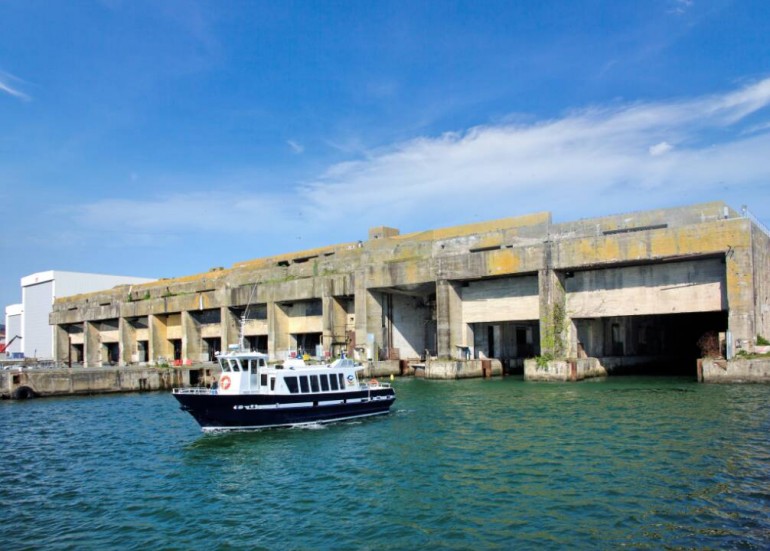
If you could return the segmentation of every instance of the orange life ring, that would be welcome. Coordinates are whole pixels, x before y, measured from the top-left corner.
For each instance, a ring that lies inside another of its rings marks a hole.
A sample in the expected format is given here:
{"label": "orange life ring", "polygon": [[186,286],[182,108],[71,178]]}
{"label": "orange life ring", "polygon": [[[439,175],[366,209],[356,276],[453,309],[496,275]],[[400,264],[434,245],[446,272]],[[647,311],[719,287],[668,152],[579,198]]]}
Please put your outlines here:
{"label": "orange life ring", "polygon": [[224,390],[230,389],[231,381],[229,377],[230,376],[223,376],[220,381],[220,387]]}

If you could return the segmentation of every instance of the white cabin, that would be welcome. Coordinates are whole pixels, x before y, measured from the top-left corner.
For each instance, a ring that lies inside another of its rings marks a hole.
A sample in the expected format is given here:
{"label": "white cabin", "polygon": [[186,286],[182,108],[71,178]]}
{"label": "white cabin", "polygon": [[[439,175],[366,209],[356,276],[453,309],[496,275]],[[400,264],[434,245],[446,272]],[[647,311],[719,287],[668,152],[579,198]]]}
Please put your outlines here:
{"label": "white cabin", "polygon": [[287,360],[284,364],[268,365],[266,354],[251,352],[234,352],[217,356],[222,370],[216,390],[217,394],[254,394],[277,395],[306,394],[321,394],[350,391],[381,386],[377,381],[373,380],[368,383],[359,383],[357,375],[364,367],[347,358],[337,360],[330,364],[307,365],[302,359]]}

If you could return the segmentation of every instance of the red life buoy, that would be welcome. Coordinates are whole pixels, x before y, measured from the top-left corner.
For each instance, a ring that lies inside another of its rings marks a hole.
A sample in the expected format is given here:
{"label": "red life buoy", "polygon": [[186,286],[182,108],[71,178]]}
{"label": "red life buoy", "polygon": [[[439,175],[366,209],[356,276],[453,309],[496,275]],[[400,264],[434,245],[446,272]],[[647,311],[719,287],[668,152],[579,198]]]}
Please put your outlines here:
{"label": "red life buoy", "polygon": [[223,390],[227,390],[230,387],[231,383],[229,376],[223,376],[220,381],[220,386]]}

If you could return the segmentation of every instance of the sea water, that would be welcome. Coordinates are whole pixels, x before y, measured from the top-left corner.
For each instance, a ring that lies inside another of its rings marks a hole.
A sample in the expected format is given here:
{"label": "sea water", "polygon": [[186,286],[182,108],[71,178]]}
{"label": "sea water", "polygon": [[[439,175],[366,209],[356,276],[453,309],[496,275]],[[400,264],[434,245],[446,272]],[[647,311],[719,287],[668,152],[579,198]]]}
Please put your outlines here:
{"label": "sea water", "polygon": [[446,382],[396,379],[397,400],[390,415],[354,422],[247,433],[204,434],[168,392],[43,399],[0,403],[0,545],[2,549],[613,549],[770,549],[770,385],[705,385],[681,378],[622,378],[567,384],[528,383],[516,378]]}

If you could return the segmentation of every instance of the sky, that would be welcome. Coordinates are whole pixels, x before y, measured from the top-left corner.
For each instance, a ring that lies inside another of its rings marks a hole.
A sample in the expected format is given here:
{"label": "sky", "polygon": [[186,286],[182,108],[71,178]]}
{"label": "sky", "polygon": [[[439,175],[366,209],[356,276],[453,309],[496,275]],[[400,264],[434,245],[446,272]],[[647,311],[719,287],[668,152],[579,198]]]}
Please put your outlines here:
{"label": "sky", "polygon": [[405,233],[546,211],[556,222],[720,200],[739,210],[744,204],[763,224],[770,226],[770,9],[767,0],[643,0],[393,1],[79,0],[0,0],[0,306],[21,302],[20,279],[35,272],[56,270],[162,278],[196,274],[245,260],[367,239],[369,227],[391,226]]}

